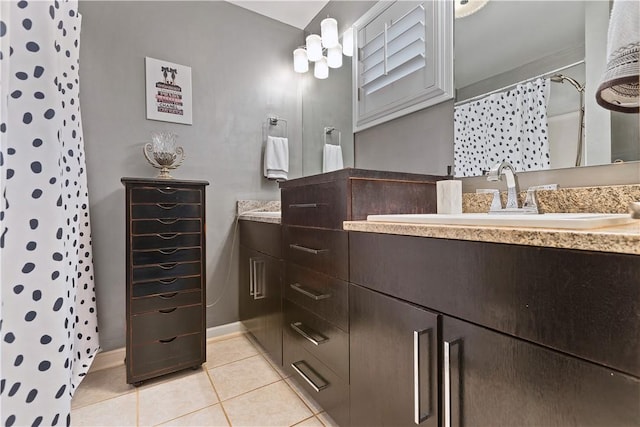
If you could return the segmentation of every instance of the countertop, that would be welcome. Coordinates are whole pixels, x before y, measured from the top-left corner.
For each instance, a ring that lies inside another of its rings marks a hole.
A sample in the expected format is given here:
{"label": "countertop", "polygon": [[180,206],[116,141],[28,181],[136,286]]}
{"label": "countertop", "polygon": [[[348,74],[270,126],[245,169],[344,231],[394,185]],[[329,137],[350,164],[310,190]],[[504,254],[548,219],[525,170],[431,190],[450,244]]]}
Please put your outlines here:
{"label": "countertop", "polygon": [[247,212],[239,214],[238,217],[241,220],[249,220],[259,222],[273,223],[280,224],[281,222],[281,212],[277,211],[257,211],[253,212]]}
{"label": "countertop", "polygon": [[353,231],[448,239],[512,244],[607,252],[640,255],[640,220],[625,225],[587,230],[549,229],[545,228],[522,228],[487,226],[436,225],[357,221],[344,221],[344,230]]}

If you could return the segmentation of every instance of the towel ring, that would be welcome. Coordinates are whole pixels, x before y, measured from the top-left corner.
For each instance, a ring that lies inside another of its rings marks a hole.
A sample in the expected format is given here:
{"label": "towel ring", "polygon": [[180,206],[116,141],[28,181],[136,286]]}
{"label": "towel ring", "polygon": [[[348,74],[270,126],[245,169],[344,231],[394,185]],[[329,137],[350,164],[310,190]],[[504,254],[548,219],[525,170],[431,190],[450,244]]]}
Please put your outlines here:
{"label": "towel ring", "polygon": [[[281,129],[283,129],[283,137],[287,137],[288,135],[288,127],[287,120],[276,116],[272,116],[268,116],[267,119],[267,128],[269,129],[272,127],[276,127],[280,125],[280,122],[282,122]],[[270,136],[277,136],[275,135],[271,135],[268,129],[267,134]]]}
{"label": "towel ring", "polygon": [[341,132],[334,127],[324,127],[324,136],[323,134],[324,140],[324,144],[327,144],[328,135],[333,135],[333,131],[337,131],[338,137],[338,146],[341,146]]}

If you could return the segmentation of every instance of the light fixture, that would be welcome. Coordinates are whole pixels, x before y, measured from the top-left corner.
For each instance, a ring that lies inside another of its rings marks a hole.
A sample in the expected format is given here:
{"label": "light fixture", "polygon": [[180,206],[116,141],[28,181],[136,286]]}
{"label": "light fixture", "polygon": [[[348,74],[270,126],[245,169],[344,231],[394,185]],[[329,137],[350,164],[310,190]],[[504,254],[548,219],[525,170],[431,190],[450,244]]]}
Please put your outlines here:
{"label": "light fixture", "polygon": [[343,35],[343,39],[342,43],[343,53],[345,56],[352,57],[353,55],[353,27],[351,27],[347,29]]}
{"label": "light fixture", "polygon": [[328,67],[333,68],[340,68],[343,62],[342,57],[342,47],[339,43],[335,46],[327,49],[327,61]]}
{"label": "light fixture", "polygon": [[485,6],[488,2],[488,0],[455,0],[454,4],[455,14],[456,19],[465,17],[470,15],[476,12]]}
{"label": "light fixture", "polygon": [[298,48],[293,51],[294,61],[294,71],[298,73],[306,73],[309,69],[309,64],[306,49],[302,48]]}
{"label": "light fixture", "polygon": [[321,21],[321,34],[322,46],[326,48],[331,48],[335,46],[339,43],[338,37],[337,22],[334,18],[327,18]]}
{"label": "light fixture", "polygon": [[308,60],[314,62],[320,60],[322,57],[322,50],[321,37],[315,34],[312,34],[306,37],[306,48],[307,52]]}
{"label": "light fixture", "polygon": [[322,56],[320,60],[316,61],[314,67],[314,77],[318,79],[324,79],[328,78],[329,72],[329,70],[326,57]]}

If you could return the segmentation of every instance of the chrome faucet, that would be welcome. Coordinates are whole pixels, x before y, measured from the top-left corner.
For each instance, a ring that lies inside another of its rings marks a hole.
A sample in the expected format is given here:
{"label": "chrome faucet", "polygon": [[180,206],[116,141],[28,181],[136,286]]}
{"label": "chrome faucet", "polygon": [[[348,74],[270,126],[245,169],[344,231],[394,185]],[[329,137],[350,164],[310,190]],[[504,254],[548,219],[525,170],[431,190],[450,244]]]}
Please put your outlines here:
{"label": "chrome faucet", "polygon": [[505,160],[504,162],[498,163],[491,168],[487,176],[487,180],[492,182],[501,181],[503,176],[506,176],[507,188],[507,201],[504,209],[518,209],[518,203],[517,198],[518,192],[518,184],[513,166]]}

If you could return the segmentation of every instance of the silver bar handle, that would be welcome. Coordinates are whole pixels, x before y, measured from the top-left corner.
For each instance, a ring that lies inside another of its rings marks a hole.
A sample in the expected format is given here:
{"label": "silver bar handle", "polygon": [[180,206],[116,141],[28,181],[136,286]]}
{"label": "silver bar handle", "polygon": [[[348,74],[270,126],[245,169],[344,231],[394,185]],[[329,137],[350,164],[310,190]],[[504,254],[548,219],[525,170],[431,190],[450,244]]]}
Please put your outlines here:
{"label": "silver bar handle", "polygon": [[326,299],[331,297],[331,294],[326,294],[316,293],[303,287],[301,284],[297,283],[292,283],[294,284],[290,284],[290,288],[316,301]]}
{"label": "silver bar handle", "polygon": [[291,244],[288,246],[292,249],[316,255],[323,253],[328,251],[328,249],[316,249],[310,248],[296,244]]}
{"label": "silver bar handle", "polygon": [[289,204],[289,208],[316,208],[320,207],[320,204],[316,203],[300,203],[298,204]]}
{"label": "silver bar handle", "polygon": [[[299,361],[291,364],[291,366],[309,385],[317,392],[319,392],[323,390],[328,387],[329,383],[325,381],[325,383],[324,384],[319,386],[314,383],[300,368],[298,368],[297,364],[303,364],[301,363],[307,364],[303,361]],[[321,378],[319,375],[317,377]]]}
{"label": "silver bar handle", "polygon": [[[290,327],[300,335],[309,341],[316,346],[326,343],[329,339],[321,334],[314,331],[310,330],[303,325],[302,322],[293,322],[295,323],[290,323]],[[312,336],[314,335],[319,338],[319,340]]]}
{"label": "silver bar handle", "polygon": [[249,258],[249,269],[250,275],[249,288],[250,292],[249,294],[250,296],[254,296],[255,292],[255,280],[254,276],[255,276],[254,264],[254,260],[253,258]]}
{"label": "silver bar handle", "polygon": [[266,297],[264,291],[266,279],[265,267],[265,263],[264,259],[259,258],[254,260],[254,278],[255,282],[254,287],[254,300],[263,299]]}
{"label": "silver bar handle", "polygon": [[451,389],[450,366],[450,343],[444,340],[443,353],[443,357],[444,361],[443,366],[443,374],[444,414],[444,427],[451,427]]}
{"label": "silver bar handle", "polygon": [[[421,401],[420,394],[421,390],[420,359],[420,336],[429,331],[429,329],[428,329],[418,331],[414,329],[413,333],[414,357],[414,422],[418,425],[427,420],[431,415],[429,410],[424,416],[421,412]],[[427,369],[431,369],[430,365]]]}

